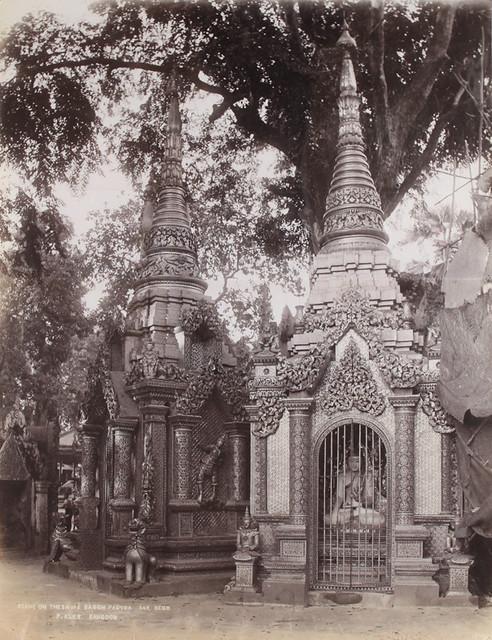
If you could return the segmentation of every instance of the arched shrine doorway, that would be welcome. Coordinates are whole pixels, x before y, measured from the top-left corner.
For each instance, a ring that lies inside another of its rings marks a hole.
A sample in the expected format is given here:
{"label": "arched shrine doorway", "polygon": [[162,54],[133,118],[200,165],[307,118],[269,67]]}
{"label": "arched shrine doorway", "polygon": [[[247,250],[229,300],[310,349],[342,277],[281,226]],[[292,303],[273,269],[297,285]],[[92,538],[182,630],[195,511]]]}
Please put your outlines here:
{"label": "arched shrine doorway", "polygon": [[348,421],[331,428],[319,445],[317,469],[316,533],[315,537],[316,563],[314,586],[321,589],[354,589],[382,590],[390,588],[391,566],[391,533],[388,448],[380,434],[373,427],[354,421]]}

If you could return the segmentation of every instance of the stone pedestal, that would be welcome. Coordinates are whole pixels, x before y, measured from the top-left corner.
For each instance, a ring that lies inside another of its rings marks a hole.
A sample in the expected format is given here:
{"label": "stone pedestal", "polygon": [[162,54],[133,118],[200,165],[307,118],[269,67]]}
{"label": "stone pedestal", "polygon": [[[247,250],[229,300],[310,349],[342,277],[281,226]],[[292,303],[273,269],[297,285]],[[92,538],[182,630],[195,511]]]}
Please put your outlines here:
{"label": "stone pedestal", "polygon": [[35,548],[36,552],[43,555],[47,553],[49,548],[49,530],[48,495],[50,483],[48,481],[40,480],[34,483],[35,491]]}
{"label": "stone pedestal", "polygon": [[454,553],[448,561],[450,582],[449,589],[447,596],[458,595],[469,597],[470,593],[468,587],[468,577],[470,567],[473,561],[473,557],[469,555],[460,553]]}
{"label": "stone pedestal", "polygon": [[256,584],[256,567],[259,558],[258,554],[251,552],[244,552],[238,551],[233,556],[236,566],[235,582],[231,589],[233,591],[238,591],[254,593],[258,591]]}

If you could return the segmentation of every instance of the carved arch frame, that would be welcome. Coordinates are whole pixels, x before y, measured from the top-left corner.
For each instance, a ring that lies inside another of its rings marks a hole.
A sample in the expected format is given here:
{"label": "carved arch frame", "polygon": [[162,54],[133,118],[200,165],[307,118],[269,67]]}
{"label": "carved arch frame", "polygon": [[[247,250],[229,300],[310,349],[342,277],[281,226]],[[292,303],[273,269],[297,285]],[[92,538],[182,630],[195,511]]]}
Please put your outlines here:
{"label": "carved arch frame", "polygon": [[[311,466],[311,489],[308,509],[311,516],[308,518],[307,545],[306,581],[309,589],[324,590],[316,581],[317,569],[319,485],[318,481],[319,469],[319,456],[322,443],[329,434],[337,428],[353,420],[353,421],[370,428],[379,436],[386,449],[387,479],[387,506],[389,513],[387,520],[390,531],[387,536],[387,559],[390,584],[380,589],[371,586],[365,587],[350,587],[350,590],[373,592],[391,591],[394,580],[394,567],[392,551],[395,547],[394,539],[395,525],[395,518],[393,506],[394,500],[394,466],[395,456],[394,443],[388,436],[387,430],[381,422],[365,415],[361,416],[359,412],[351,411],[328,419],[318,431],[311,444],[310,454]],[[336,585],[327,585],[327,590],[337,589]],[[337,588],[341,591],[349,588],[341,585]]]}

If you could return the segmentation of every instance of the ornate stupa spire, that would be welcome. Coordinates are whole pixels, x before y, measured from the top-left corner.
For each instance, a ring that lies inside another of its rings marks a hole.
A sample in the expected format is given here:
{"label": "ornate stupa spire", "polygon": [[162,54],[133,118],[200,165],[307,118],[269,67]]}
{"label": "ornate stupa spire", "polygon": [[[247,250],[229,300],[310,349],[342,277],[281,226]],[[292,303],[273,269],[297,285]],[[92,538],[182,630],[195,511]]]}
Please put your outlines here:
{"label": "ornate stupa spire", "polygon": [[355,234],[374,237],[385,243],[389,240],[384,232],[380,198],[377,192],[370,172],[365,150],[365,145],[359,116],[360,102],[354,69],[349,49],[356,49],[356,44],[349,32],[347,24],[344,19],[341,33],[336,46],[344,49],[340,78],[340,93],[338,101],[339,119],[339,130],[336,159],[324,217],[324,234],[323,245],[339,237]]}
{"label": "ornate stupa spire", "polygon": [[[173,74],[168,85],[169,100],[166,137],[161,166],[151,177],[149,187],[146,191],[141,227],[143,239],[142,255],[138,271],[134,297],[128,307],[128,327],[143,335],[151,334],[154,343],[160,343],[160,353],[172,360],[179,361],[181,356],[175,336],[175,330],[179,326],[181,312],[184,307],[194,306],[202,300],[207,285],[199,276],[198,271],[196,242],[191,228],[186,199],[186,191],[183,183],[181,121],[176,81]],[[138,340],[131,345],[138,347]]]}
{"label": "ornate stupa spire", "polygon": [[[181,121],[178,95],[174,73],[170,80],[168,90],[169,99],[167,133],[160,173],[153,180],[153,188],[156,199],[152,212],[150,229],[143,228],[144,236],[144,253],[140,271],[140,280],[148,279],[166,281],[170,279],[175,282],[177,278],[197,279],[197,264],[196,245],[191,229],[186,200],[185,188],[183,183]],[[142,222],[149,224],[149,214]],[[204,283],[200,280],[200,288],[204,290]]]}
{"label": "ornate stupa spire", "polygon": [[158,197],[157,206],[153,219],[163,218],[186,222],[189,227],[189,219],[186,208],[185,191],[183,183],[182,153],[182,138],[181,133],[182,125],[179,107],[179,99],[174,72],[170,79],[168,90],[169,100],[167,130],[167,134],[161,170],[161,175],[156,184]]}

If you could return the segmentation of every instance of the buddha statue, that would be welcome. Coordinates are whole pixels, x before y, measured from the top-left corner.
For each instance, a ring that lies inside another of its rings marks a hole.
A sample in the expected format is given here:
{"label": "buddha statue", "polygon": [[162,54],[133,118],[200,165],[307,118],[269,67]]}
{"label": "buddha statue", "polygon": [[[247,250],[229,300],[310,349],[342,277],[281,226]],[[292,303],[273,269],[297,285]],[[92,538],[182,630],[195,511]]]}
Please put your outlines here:
{"label": "buddha statue", "polygon": [[361,473],[359,456],[350,455],[343,470],[338,473],[336,481],[336,491],[333,506],[330,514],[326,516],[327,524],[347,526],[351,528],[366,527],[378,527],[385,524],[385,515],[374,508],[375,494],[374,472],[368,469],[365,473]]}
{"label": "buddha statue", "polygon": [[245,514],[241,525],[237,532],[237,550],[233,557],[236,559],[242,559],[242,556],[253,556],[257,555],[257,551],[259,544],[259,530],[257,524],[251,517],[249,507],[246,507]]}

